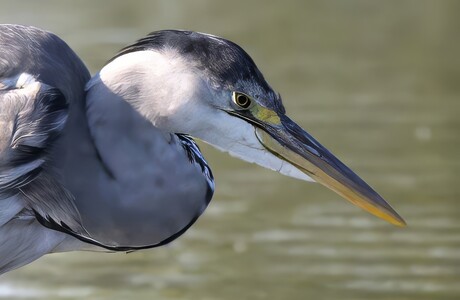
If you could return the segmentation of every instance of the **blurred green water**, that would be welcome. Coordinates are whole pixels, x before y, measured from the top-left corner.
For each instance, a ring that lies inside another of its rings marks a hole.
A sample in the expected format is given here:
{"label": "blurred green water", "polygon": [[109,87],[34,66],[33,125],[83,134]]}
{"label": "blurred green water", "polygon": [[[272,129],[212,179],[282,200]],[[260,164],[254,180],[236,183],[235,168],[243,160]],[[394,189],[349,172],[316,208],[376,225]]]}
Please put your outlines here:
{"label": "blurred green water", "polygon": [[209,209],[188,233],[168,247],[130,254],[69,253],[49,256],[0,278],[0,298],[9,299],[386,299],[460,299],[460,181],[460,117],[460,1],[220,1],[4,1],[0,0],[0,22],[31,24],[53,31],[66,40],[94,73],[121,47],[150,31],[168,28],[190,29],[221,35],[238,43],[250,53],[273,87],[281,93],[289,114],[378,190],[408,220],[409,228],[395,228],[360,211],[321,186],[293,180],[231,158],[204,145],[202,149],[213,168],[217,182],[217,191]]}

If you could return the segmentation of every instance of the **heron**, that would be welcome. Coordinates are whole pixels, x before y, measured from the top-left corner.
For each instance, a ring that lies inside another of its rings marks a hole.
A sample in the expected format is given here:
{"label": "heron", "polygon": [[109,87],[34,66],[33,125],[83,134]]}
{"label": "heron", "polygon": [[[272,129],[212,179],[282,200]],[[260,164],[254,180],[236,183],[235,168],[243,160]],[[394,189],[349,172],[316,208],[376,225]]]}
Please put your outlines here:
{"label": "heron", "polygon": [[122,49],[93,77],[80,59],[65,42],[54,34],[32,26],[4,24],[0,28],[0,274],[19,268],[49,253],[80,250],[101,251],[132,251],[165,245],[183,234],[197,219],[209,204],[214,192],[214,176],[194,139],[200,140],[236,157],[297,179],[319,182],[359,207],[395,225],[404,226],[405,222],[387,202],[357,175],[315,139],[287,116],[281,97],[267,82],[250,56],[238,45],[226,39],[209,34],[178,30],[164,30],[153,32]]}

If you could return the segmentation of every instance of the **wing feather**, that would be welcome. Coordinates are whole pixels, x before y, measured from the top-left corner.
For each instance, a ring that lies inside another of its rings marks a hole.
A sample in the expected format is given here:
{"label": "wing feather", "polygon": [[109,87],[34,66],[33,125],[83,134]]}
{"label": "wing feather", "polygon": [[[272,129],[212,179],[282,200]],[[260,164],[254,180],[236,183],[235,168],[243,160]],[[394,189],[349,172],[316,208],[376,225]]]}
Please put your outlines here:
{"label": "wing feather", "polygon": [[22,74],[17,77],[16,83],[10,78],[3,80],[3,88],[0,92],[0,102],[1,120],[7,130],[2,132],[0,171],[0,194],[3,198],[15,195],[23,200],[26,208],[34,211],[45,218],[52,218],[59,223],[63,223],[77,231],[83,231],[78,211],[75,206],[73,197],[55,178],[52,173],[52,168],[45,167],[49,159],[50,151],[63,128],[67,118],[68,104],[63,94],[57,89],[36,81],[31,75]]}
{"label": "wing feather", "polygon": [[84,85],[90,77],[87,68],[65,42],[52,33],[31,26],[11,25],[0,25],[0,274],[23,265],[45,254],[58,249],[68,249],[68,245],[78,246],[77,240],[63,233],[51,230],[41,225],[37,219],[50,219],[59,224],[66,224],[76,232],[85,232],[80,223],[80,216],[74,204],[74,197],[62,184],[58,169],[54,167],[56,158],[53,152],[62,139],[69,114],[69,105],[77,106],[84,104]]}

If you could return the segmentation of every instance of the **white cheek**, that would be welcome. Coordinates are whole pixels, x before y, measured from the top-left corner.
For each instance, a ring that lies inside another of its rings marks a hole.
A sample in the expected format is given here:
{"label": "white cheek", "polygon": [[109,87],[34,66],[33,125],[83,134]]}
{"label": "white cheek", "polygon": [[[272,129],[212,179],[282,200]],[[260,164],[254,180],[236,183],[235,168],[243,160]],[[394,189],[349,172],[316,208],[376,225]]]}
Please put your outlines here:
{"label": "white cheek", "polygon": [[287,176],[307,181],[313,181],[310,177],[305,174],[288,162],[281,159],[271,153],[260,143],[255,134],[255,128],[245,121],[222,113],[219,121],[215,120],[213,128],[206,128],[193,134],[193,136],[198,138],[224,152],[228,152],[232,156],[239,158],[248,162],[257,164],[261,166],[275,171]]}
{"label": "white cheek", "polygon": [[[150,120],[156,125],[166,130],[173,129],[170,123],[175,121],[170,118],[182,116],[187,116],[181,112],[187,108],[189,100],[193,96],[198,85],[198,77],[192,72],[188,63],[171,51],[155,52],[157,51],[140,51],[126,54],[117,58],[101,70],[98,77],[88,84],[87,89],[92,85],[97,83],[97,78],[114,93],[120,96],[128,102],[145,117]],[[183,122],[187,120],[179,120]]]}

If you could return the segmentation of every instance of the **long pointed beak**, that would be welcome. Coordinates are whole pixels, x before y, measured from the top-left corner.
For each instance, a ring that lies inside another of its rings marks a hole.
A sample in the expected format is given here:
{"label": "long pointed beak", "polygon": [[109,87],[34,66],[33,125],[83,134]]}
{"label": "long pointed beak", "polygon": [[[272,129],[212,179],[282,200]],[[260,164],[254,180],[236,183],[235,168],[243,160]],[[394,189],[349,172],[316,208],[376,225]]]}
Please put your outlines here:
{"label": "long pointed beak", "polygon": [[402,217],[375,191],[357,175],[303,129],[285,115],[279,115],[279,122],[265,126],[259,122],[256,128],[256,134],[261,143],[272,153],[296,166],[300,170],[317,181],[340,195],[357,206],[384,220],[398,226],[405,226],[406,224]]}

